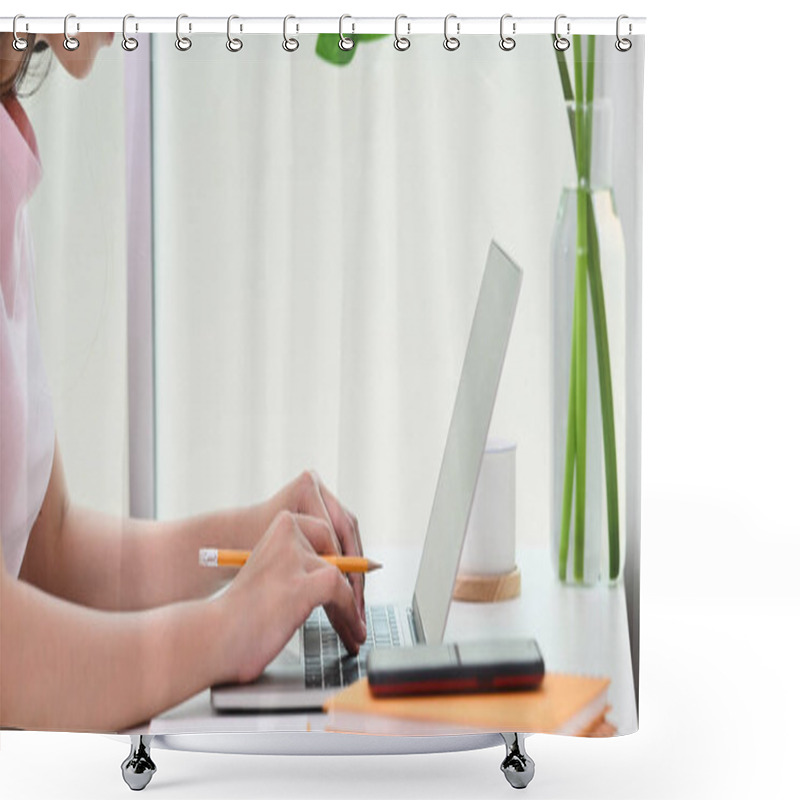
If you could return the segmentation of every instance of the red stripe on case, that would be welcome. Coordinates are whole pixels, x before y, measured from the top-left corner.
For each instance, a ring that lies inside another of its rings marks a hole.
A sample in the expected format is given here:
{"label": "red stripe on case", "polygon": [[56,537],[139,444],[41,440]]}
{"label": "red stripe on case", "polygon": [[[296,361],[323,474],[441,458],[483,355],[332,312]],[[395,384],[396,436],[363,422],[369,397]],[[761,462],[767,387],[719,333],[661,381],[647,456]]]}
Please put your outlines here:
{"label": "red stripe on case", "polygon": [[454,679],[419,681],[390,684],[370,684],[370,689],[373,695],[378,696],[449,693],[489,690],[493,688],[506,688],[510,689],[535,688],[540,685],[543,675],[515,675],[513,676],[497,676],[492,679],[491,685],[481,684],[476,677]]}
{"label": "red stripe on case", "polygon": [[542,676],[536,675],[516,675],[512,676],[497,676],[493,678],[492,685],[496,687],[525,687],[534,688],[541,683]]}

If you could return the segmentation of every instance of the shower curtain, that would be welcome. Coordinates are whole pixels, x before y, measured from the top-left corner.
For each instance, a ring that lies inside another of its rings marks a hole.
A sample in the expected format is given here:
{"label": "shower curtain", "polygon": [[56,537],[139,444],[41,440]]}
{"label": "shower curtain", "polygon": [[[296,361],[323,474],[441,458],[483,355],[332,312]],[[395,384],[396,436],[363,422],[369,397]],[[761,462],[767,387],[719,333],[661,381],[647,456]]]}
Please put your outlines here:
{"label": "shower curtain", "polygon": [[[398,19],[395,35],[358,35],[342,20],[341,33],[299,35],[288,19],[282,35],[249,35],[229,20],[229,33],[137,33],[135,48],[103,40],[91,65],[89,37],[65,57],[54,41],[31,55],[25,79],[4,96],[2,138],[2,358],[0,490],[4,581],[41,612],[85,632],[94,660],[79,662],[92,675],[121,627],[190,606],[198,612],[222,598],[257,591],[242,585],[245,570],[199,568],[198,548],[261,545],[273,532],[274,517],[255,512],[298,481],[312,481],[326,510],[293,504],[289,516],[325,516],[344,552],[357,548],[351,534],[340,534],[338,518],[358,521],[359,551],[384,558],[384,569],[366,576],[365,602],[413,589],[488,251],[495,241],[524,274],[490,426],[490,439],[514,442],[513,548],[520,587],[496,602],[452,601],[445,641],[536,639],[545,666],[542,686],[518,692],[377,702],[369,693],[331,701],[324,716],[285,715],[281,730],[422,734],[513,730],[603,736],[633,733],[638,727],[638,600],[641,367],[641,125],[644,36],[625,48],[611,28],[600,34],[517,35],[510,19],[498,34],[465,36],[454,18],[437,34],[413,34]],[[85,716],[74,706],[50,716],[48,688],[20,693],[8,682],[22,673],[24,611],[3,602],[3,726],[38,729],[137,731],[156,735],[257,730],[265,713],[227,714],[211,707],[209,684],[252,681],[267,664],[242,662],[224,672],[184,675],[180,649],[209,625],[132,629],[127,652],[141,654],[141,681],[117,687],[134,698],[116,714]],[[67,691],[76,678],[69,641],[45,638],[25,667]],[[70,557],[52,547],[63,522],[47,513],[47,502],[68,496],[85,533],[70,532]],[[273,627],[239,632],[288,639],[277,600]],[[36,470],[30,465],[36,433],[46,438]],[[71,75],[68,60],[83,53],[86,76]],[[5,76],[18,61],[8,41],[2,53]],[[75,604],[92,609],[84,627],[70,616]],[[305,546],[320,550],[315,534],[305,532]],[[490,550],[498,531],[483,529]]]}

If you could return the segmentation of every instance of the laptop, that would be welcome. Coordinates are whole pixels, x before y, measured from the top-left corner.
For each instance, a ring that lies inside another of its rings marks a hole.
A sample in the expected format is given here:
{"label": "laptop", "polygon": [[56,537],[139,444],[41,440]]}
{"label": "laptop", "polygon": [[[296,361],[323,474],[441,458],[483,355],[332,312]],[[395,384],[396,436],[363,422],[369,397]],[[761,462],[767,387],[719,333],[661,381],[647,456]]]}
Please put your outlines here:
{"label": "laptop", "polygon": [[287,647],[254,682],[246,684],[227,684],[211,687],[211,704],[218,711],[276,711],[320,709],[327,698],[343,686],[366,675],[366,656],[371,648],[437,643],[442,641],[466,531],[520,289],[522,272],[494,241],[489,249],[462,370],[411,604],[367,606],[367,640],[357,656],[349,656],[322,608],[315,609],[298,633],[295,649]]}

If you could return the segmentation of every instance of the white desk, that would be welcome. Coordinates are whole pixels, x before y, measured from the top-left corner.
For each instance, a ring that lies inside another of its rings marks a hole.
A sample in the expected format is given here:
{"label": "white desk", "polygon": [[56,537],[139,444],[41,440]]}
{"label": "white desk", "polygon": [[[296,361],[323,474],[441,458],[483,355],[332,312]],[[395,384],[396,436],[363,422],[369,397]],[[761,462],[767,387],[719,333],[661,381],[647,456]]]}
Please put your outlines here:
{"label": "white desk", "polygon": [[[605,587],[581,588],[559,585],[547,549],[529,549],[519,552],[519,564],[522,574],[522,595],[515,600],[490,604],[452,603],[445,636],[450,641],[479,637],[482,631],[497,635],[533,635],[539,642],[547,670],[605,676],[610,678],[609,699],[612,709],[607,717],[622,734],[636,731],[637,723],[624,589],[622,585],[610,589]],[[311,753],[325,754],[385,752],[423,752],[471,749],[498,744],[497,734],[398,737],[353,735],[325,732],[325,714],[234,714],[213,712],[207,689],[144,725],[123,733],[153,735],[152,747],[209,752],[284,754]],[[369,554],[385,563],[385,568],[367,579],[367,602],[378,603],[411,599],[419,554],[409,549],[390,548]]]}

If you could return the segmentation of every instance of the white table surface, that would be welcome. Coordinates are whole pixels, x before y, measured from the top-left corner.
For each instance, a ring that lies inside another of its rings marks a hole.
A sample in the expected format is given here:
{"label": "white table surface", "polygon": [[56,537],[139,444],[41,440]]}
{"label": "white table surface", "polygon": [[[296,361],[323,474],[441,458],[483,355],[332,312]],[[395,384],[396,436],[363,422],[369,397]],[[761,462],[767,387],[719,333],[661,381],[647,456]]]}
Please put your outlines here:
{"label": "white table surface", "polygon": [[[485,604],[453,601],[444,638],[449,641],[466,640],[488,635],[535,636],[540,646],[547,670],[610,677],[608,718],[622,734],[637,730],[637,723],[624,591],[624,586],[581,588],[561,585],[556,579],[548,549],[530,548],[518,552],[518,562],[522,575],[522,594],[514,600]],[[215,736],[211,747],[207,737],[196,734],[255,734],[259,733],[316,732],[319,738],[327,738],[327,752],[334,734],[324,733],[328,717],[320,713],[217,713],[210,706],[209,690],[205,690],[142,726],[125,732],[156,735],[153,746],[177,749],[215,750],[221,740]],[[367,577],[367,603],[399,602],[408,605],[413,592],[419,553],[407,548],[387,548],[369,555],[385,563],[384,569]],[[234,738],[222,740],[222,749],[227,752],[277,752],[274,738],[244,737],[247,747]],[[297,744],[283,737],[277,749],[294,748]],[[473,746],[483,746],[477,738]]]}

